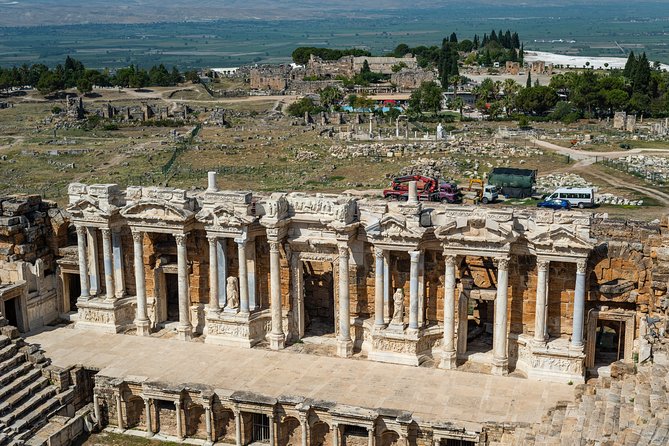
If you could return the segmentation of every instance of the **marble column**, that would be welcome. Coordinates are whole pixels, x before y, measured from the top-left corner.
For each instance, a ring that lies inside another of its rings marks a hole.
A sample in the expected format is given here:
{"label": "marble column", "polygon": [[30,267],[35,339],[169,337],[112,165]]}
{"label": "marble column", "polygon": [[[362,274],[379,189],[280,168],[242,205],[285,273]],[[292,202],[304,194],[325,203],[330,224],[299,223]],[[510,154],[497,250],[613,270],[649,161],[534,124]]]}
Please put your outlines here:
{"label": "marble column", "polygon": [[149,398],[144,398],[145,408],[146,429],[148,436],[152,436],[154,433],[152,427],[151,401],[151,399]]}
{"label": "marble column", "polygon": [[97,241],[96,228],[91,227],[87,227],[88,251],[89,273],[90,286],[89,291],[92,296],[97,296],[100,292],[100,282],[99,284],[100,277],[98,263],[98,245]]}
{"label": "marble column", "polygon": [[121,233],[117,230],[112,230],[112,247],[114,279],[116,298],[123,298],[126,294],[125,286],[124,263]]}
{"label": "marble column", "polygon": [[274,414],[268,414],[269,424],[269,446],[275,446],[276,435],[275,430],[275,418]]}
{"label": "marble column", "polygon": [[248,240],[246,245],[247,269],[247,285],[248,293],[249,309],[251,312],[259,309],[259,306],[256,291],[257,293],[256,278],[257,261],[256,254],[256,243],[255,239]]}
{"label": "marble column", "polygon": [[456,361],[455,330],[455,268],[456,256],[445,254],[445,261],[444,296],[444,317],[443,350],[440,367],[446,369],[452,369],[456,368]]}
{"label": "marble column", "polygon": [[246,246],[246,239],[235,239],[238,247],[239,275],[238,273],[239,289],[239,296],[240,300],[239,305],[239,310],[241,314],[249,314],[249,304],[248,281],[247,267]]}
{"label": "marble column", "polygon": [[409,313],[409,330],[418,330],[418,298],[419,280],[418,276],[420,251],[410,251],[409,253],[411,261],[410,266],[410,290]]}
{"label": "marble column", "polygon": [[175,401],[176,421],[176,435],[178,439],[182,440],[184,439],[183,424],[183,417],[181,403],[180,401]]}
{"label": "marble column", "polygon": [[333,423],[332,428],[332,446],[339,446],[340,441],[339,436],[340,432],[339,431],[339,426],[337,423]]}
{"label": "marble column", "polygon": [[106,228],[101,229],[103,245],[103,260],[105,281],[106,299],[111,300],[116,298],[114,281],[113,260],[112,243],[111,230]]}
{"label": "marble column", "polygon": [[586,281],[587,259],[582,259],[577,261],[577,268],[574,298],[573,325],[572,332],[571,347],[577,350],[583,350],[583,338],[585,307]]}
{"label": "marble column", "polygon": [[308,422],[306,416],[300,418],[301,432],[301,446],[308,446]]}
{"label": "marble column", "polygon": [[507,333],[508,277],[508,272],[509,258],[504,257],[496,259],[497,267],[497,293],[495,301],[494,329],[493,338],[493,356],[492,373],[496,375],[504,375],[508,373]]}
{"label": "marble column", "polygon": [[205,425],[207,440],[210,444],[213,440],[212,429],[212,411],[210,406],[205,406]]}
{"label": "marble column", "polygon": [[390,309],[391,301],[391,284],[390,261],[390,251],[384,251],[383,262],[383,273],[384,281],[383,286],[384,300],[384,322],[386,325],[390,323],[392,318],[392,313]]}
{"label": "marble column", "polygon": [[419,286],[418,291],[418,326],[421,328],[425,327],[426,323],[425,304],[425,251],[421,251],[419,258],[418,267],[418,282]]}
{"label": "marble column", "polygon": [[375,322],[374,324],[376,328],[382,328],[385,326],[384,317],[384,278],[383,274],[384,266],[384,254],[382,249],[378,248],[374,248],[375,260]]}
{"label": "marble column", "polygon": [[469,312],[469,299],[466,293],[461,291],[456,290],[458,297],[458,317],[457,338],[456,342],[457,348],[457,357],[464,357],[467,350],[467,344]]}
{"label": "marble column", "polygon": [[227,292],[226,288],[227,280],[227,239],[223,238],[219,238],[216,245],[217,251],[217,258],[218,266],[217,270],[218,278],[218,304],[219,308],[224,308],[227,303]]}
{"label": "marble column", "polygon": [[123,415],[122,406],[122,397],[120,391],[116,394],[116,403],[117,409],[116,413],[117,417],[117,424],[119,429],[122,430],[124,429]]}
{"label": "marble column", "polygon": [[80,284],[81,292],[78,300],[84,301],[88,300],[90,296],[89,281],[88,261],[86,241],[86,236],[87,232],[85,227],[77,226],[76,228],[78,247],[78,258],[79,266]]}
{"label": "marble column", "polygon": [[95,425],[99,427],[101,427],[102,419],[101,406],[100,408],[99,399],[97,393],[93,393],[93,402],[95,421]]}
{"label": "marble column", "polygon": [[373,425],[372,427],[368,427],[368,446],[375,446],[375,431]]}
{"label": "marble column", "polygon": [[219,280],[218,269],[218,251],[217,247],[218,241],[217,237],[213,236],[208,236],[209,248],[209,300],[208,309],[211,311],[220,311],[219,302],[219,290],[218,292],[219,285],[218,278]]}
{"label": "marble column", "polygon": [[177,328],[178,336],[180,340],[189,341],[192,337],[192,326],[190,320],[189,287],[189,281],[187,257],[187,251],[186,242],[187,234],[176,234],[175,238],[177,246],[177,262],[178,284],[179,321]]}
{"label": "marble column", "polygon": [[547,330],[546,326],[547,304],[548,274],[550,262],[545,259],[537,259],[537,274],[536,297],[534,340],[537,344],[544,344],[547,340],[546,334]]}
{"label": "marble column", "polygon": [[136,327],[137,336],[148,336],[150,331],[150,323],[147,312],[146,287],[145,274],[143,258],[143,243],[144,233],[139,231],[132,231],[133,243],[134,267],[135,272],[136,292],[136,317],[134,323]]}
{"label": "marble column", "polygon": [[285,344],[285,337],[283,332],[282,321],[281,281],[280,274],[280,263],[279,242],[275,240],[269,240],[270,250],[270,297],[271,319],[271,332],[269,336],[270,348],[274,350],[283,349]]}
{"label": "marble column", "polygon": [[343,245],[338,247],[339,259],[339,269],[338,273],[339,291],[339,335],[337,341],[337,355],[341,357],[348,357],[352,355],[352,349],[353,345],[350,333],[350,300],[349,277],[349,249],[347,245]]}
{"label": "marble column", "polygon": [[236,446],[242,446],[242,433],[241,418],[241,414],[239,410],[238,409],[234,409],[233,411],[235,420],[235,436]]}

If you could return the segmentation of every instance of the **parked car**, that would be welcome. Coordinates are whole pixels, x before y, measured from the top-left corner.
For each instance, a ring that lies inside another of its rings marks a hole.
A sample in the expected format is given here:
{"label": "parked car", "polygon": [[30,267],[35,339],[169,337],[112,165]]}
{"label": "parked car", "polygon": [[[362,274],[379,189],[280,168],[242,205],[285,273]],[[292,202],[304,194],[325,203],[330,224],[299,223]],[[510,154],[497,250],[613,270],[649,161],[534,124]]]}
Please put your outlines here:
{"label": "parked car", "polygon": [[568,210],[572,207],[568,200],[562,199],[547,199],[537,203],[537,207],[548,208],[556,210]]}

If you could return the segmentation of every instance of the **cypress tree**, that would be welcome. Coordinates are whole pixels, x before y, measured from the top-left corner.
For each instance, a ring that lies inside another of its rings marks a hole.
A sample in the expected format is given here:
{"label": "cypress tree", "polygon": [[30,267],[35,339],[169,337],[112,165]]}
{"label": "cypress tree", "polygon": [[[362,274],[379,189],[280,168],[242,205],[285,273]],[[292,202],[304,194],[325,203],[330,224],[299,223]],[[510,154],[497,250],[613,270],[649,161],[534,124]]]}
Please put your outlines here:
{"label": "cypress tree", "polygon": [[450,43],[458,43],[457,35],[454,31],[450,36]]}
{"label": "cypress tree", "polygon": [[520,44],[519,37],[517,32],[514,32],[512,36],[512,43],[511,41],[512,48],[516,49],[520,48]]}
{"label": "cypress tree", "polygon": [[481,47],[485,47],[488,44],[489,40],[488,36],[485,32],[483,38],[481,45]]}
{"label": "cypress tree", "polygon": [[632,82],[634,92],[646,93],[650,90],[651,73],[650,64],[648,60],[645,52],[644,51],[637,61],[633,79]]}
{"label": "cypress tree", "polygon": [[630,80],[632,80],[633,77],[636,70],[636,68],[637,62],[633,51],[630,51],[626,64],[623,71],[623,76]]}
{"label": "cypress tree", "polygon": [[492,32],[490,36],[490,41],[499,42],[497,35],[495,31],[496,30],[492,30]]}
{"label": "cypress tree", "polygon": [[528,72],[528,75],[526,83],[526,88],[531,88],[532,86],[531,72]]}
{"label": "cypress tree", "polygon": [[474,49],[478,49],[479,45],[479,38],[477,34],[474,35],[473,43]]}

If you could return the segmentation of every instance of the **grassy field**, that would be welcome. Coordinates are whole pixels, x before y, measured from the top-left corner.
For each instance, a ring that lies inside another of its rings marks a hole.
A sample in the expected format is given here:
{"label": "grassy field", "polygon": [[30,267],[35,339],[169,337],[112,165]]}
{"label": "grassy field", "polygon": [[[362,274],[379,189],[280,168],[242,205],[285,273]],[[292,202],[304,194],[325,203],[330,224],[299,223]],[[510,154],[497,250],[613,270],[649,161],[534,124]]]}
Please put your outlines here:
{"label": "grassy field", "polygon": [[666,44],[666,34],[669,30],[666,7],[662,2],[636,2],[605,7],[598,5],[561,6],[529,5],[514,6],[454,4],[435,9],[404,9],[390,10],[378,15],[352,13],[349,17],[317,18],[310,20],[218,20],[202,22],[156,23],[123,25],[109,24],[0,28],[0,66],[40,63],[51,65],[62,62],[67,55],[72,55],[90,67],[113,68],[135,64],[146,66],[162,63],[186,68],[237,66],[241,64],[286,62],[296,46],[366,47],[376,54],[388,52],[400,43],[412,45],[439,45],[444,37],[455,31],[461,40],[495,30],[510,28],[519,32],[527,50],[540,50],[589,56],[600,55],[626,56],[622,50],[646,51],[652,58],[669,64],[669,48]]}

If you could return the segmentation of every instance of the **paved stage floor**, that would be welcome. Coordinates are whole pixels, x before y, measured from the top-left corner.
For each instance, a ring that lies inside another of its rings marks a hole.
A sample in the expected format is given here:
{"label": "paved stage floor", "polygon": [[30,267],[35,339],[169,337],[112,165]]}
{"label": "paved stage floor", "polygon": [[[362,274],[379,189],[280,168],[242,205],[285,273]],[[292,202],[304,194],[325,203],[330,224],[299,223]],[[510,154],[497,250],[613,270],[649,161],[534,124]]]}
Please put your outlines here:
{"label": "paved stage floor", "polygon": [[371,361],[301,354],[285,351],[276,352],[263,349],[243,349],[167,339],[116,334],[107,334],[74,329],[70,327],[56,328],[27,336],[27,342],[39,344],[55,366],[65,367],[78,364],[99,369],[103,375],[114,377],[140,376],[152,381],[165,381],[173,384],[200,383],[219,389],[250,391],[267,396],[295,395],[374,409],[380,407],[412,411],[415,418],[427,421],[455,422],[472,429],[484,422],[517,422],[538,423],[547,410],[559,401],[574,401],[574,386],[523,379],[457,371],[379,363]]}

